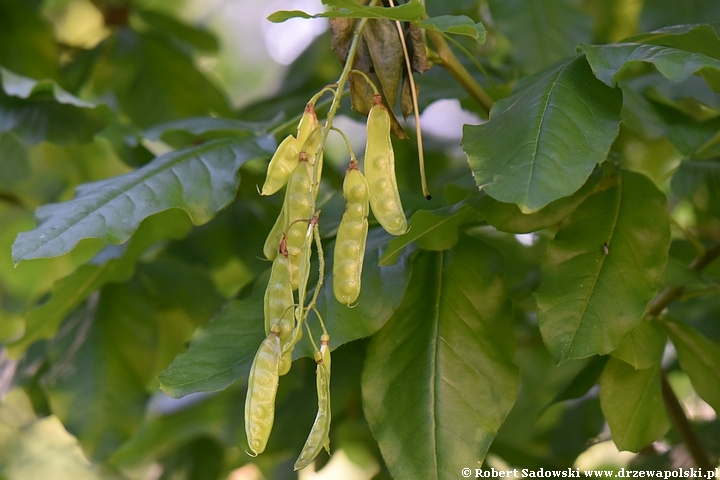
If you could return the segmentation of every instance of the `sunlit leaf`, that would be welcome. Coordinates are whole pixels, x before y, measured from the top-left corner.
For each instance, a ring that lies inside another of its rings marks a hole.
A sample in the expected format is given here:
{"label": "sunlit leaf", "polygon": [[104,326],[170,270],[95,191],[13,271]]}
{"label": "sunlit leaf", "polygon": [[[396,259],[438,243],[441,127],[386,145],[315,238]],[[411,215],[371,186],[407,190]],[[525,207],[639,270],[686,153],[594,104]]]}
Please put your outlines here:
{"label": "sunlit leaf", "polygon": [[608,423],[613,440],[618,449],[636,452],[659,438],[669,430],[670,424],[666,414],[661,392],[660,363],[646,369],[638,370],[621,360],[610,358],[600,378],[600,399],[602,410]]}
{"label": "sunlit leaf", "polygon": [[14,262],[35,258],[43,258],[61,255],[73,249],[84,238],[100,238],[112,243],[124,243],[148,216],[172,208],[179,208],[187,212],[194,224],[198,225],[208,221],[234,198],[240,181],[238,170],[245,161],[268,155],[260,139],[251,138],[243,140],[231,139],[213,141],[198,147],[165,154],[139,169],[124,175],[78,187],[75,199],[62,203],[44,205],[35,212],[38,223],[36,230],[19,234],[13,248]]}
{"label": "sunlit leaf", "polygon": [[658,290],[657,282],[666,264],[670,239],[669,221],[666,198],[648,178],[636,173],[624,172],[621,183],[612,189],[592,195],[565,220],[548,248],[542,261],[540,285],[536,293],[539,325],[544,340],[557,362],[607,353],[615,349],[623,338],[640,323],[648,303]]}
{"label": "sunlit leaf", "polygon": [[539,210],[553,201],[571,195],[584,184],[596,165],[604,161],[611,145],[618,133],[622,96],[619,89],[610,89],[594,78],[584,58],[577,57],[559,63],[519,82],[512,96],[496,103],[490,113],[490,120],[482,125],[464,127],[462,143],[478,186],[497,201],[517,204],[522,213],[531,213]]}
{"label": "sunlit leaf", "polygon": [[478,240],[463,237],[454,249],[444,252],[421,252],[415,260],[412,281],[400,307],[383,329],[373,337],[368,349],[362,383],[364,411],[391,473],[396,478],[457,478],[457,468],[481,462],[498,429],[514,402],[518,387],[518,370],[511,362],[513,346],[510,302],[505,293],[502,277],[503,262],[499,254]]}

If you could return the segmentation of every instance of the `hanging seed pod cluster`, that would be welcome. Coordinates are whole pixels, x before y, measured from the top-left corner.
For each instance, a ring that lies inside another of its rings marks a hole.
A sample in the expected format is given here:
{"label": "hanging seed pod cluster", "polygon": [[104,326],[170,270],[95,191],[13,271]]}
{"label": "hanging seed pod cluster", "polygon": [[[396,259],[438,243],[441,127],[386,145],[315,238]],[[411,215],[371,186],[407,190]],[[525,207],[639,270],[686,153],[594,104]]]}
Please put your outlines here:
{"label": "hanging seed pod cluster", "polygon": [[[325,264],[322,243],[318,232],[319,212],[315,210],[322,170],[324,143],[330,130],[333,108],[324,125],[318,120],[314,105],[318,97],[328,90],[333,91],[336,100],[340,98],[338,91],[327,87],[308,103],[297,128],[297,134],[287,136],[279,145],[268,166],[266,181],[261,190],[261,195],[271,195],[285,188],[284,201],[279,215],[266,240],[263,253],[273,263],[264,299],[264,320],[266,337],[259,347],[250,371],[245,409],[245,421],[248,446],[253,455],[264,452],[274,421],[275,399],[280,377],[288,373],[291,367],[293,350],[302,337],[304,328],[315,350],[318,408],[316,419],[295,465],[296,470],[309,465],[324,447],[329,453],[330,409],[330,336],[315,305],[323,282]],[[391,126],[390,115],[378,93],[368,116],[364,175],[354,154],[350,149],[351,160],[344,179],[343,192],[346,205],[336,236],[333,265],[333,291],[338,302],[350,306],[357,301],[360,294],[362,269],[368,230],[368,217],[371,210],[380,225],[391,234],[400,235],[408,229],[395,178],[394,154],[390,137]],[[322,332],[318,349],[308,322],[309,312],[314,312]],[[308,284],[313,263],[313,244],[317,255],[318,283],[310,288]]]}
{"label": "hanging seed pod cluster", "polygon": [[[401,235],[407,231],[407,223],[397,186],[391,132],[402,138],[407,138],[392,110],[402,75],[414,88],[403,87],[401,109],[405,115],[416,105],[415,91],[410,70],[421,72],[427,68],[422,54],[415,54],[411,63],[399,22],[361,20],[330,22],[333,30],[333,47],[345,66],[337,83],[324,88],[307,103],[294,135],[288,135],[279,145],[268,166],[266,180],[260,191],[261,195],[272,195],[285,188],[284,199],[280,213],[266,240],[263,250],[265,257],[273,262],[264,300],[264,323],[266,337],[258,348],[250,373],[245,408],[246,435],[251,456],[265,451],[274,421],[275,399],[280,378],[291,370],[293,351],[305,333],[315,352],[318,411],[310,432],[294,466],[296,471],[311,464],[323,448],[330,453],[329,437],[331,417],[330,388],[331,366],[330,335],[316,306],[325,275],[325,258],[318,227],[320,216],[316,203],[323,167],[323,153],[330,130],[338,132],[347,143],[350,159],[343,183],[345,209],[337,230],[333,257],[332,288],[336,301],[350,308],[360,300],[362,272],[371,211],[376,221],[391,235]],[[332,126],[348,84],[353,109],[367,116],[367,138],[363,166],[358,162],[344,133]],[[334,96],[323,123],[318,118],[315,107],[317,100],[328,91]],[[388,59],[382,56],[380,45],[393,44],[394,55]],[[308,286],[312,268],[318,268],[317,283]],[[403,74],[402,58],[396,55],[403,50],[408,66]],[[313,332],[319,328],[322,332],[318,348]],[[411,33],[410,40],[420,45],[418,36]],[[422,158],[420,154],[421,176],[425,193]],[[369,57],[376,68],[367,69]],[[411,89],[414,101],[406,101]]]}

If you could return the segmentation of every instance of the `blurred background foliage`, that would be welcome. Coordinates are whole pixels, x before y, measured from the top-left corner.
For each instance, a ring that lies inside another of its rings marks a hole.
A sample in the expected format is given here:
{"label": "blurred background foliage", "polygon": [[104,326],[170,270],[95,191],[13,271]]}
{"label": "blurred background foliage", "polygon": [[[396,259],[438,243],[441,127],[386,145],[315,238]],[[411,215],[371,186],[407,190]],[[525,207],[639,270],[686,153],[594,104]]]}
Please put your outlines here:
{"label": "blurred background foliage", "polygon": [[[208,322],[232,299],[257,298],[254,282],[269,266],[259,258],[265,237],[280,208],[280,198],[259,198],[255,189],[264,179],[264,159],[245,163],[237,199],[208,223],[194,228],[186,215],[173,209],[149,218],[128,243],[118,247],[90,238],[64,256],[12,263],[11,246],[18,234],[33,228],[36,207],[70,199],[77,185],[125,174],[166,152],[220,138],[257,134],[298,116],[308,98],[338,77],[341,67],[331,50],[324,19],[271,25],[263,19],[277,9],[323,10],[314,1],[171,0],[0,0],[0,343],[0,437],[0,479],[214,479],[295,478],[290,469],[315,414],[314,365],[307,357],[297,360],[278,391],[277,417],[268,452],[254,459],[245,454],[242,412],[244,385],[240,381],[217,393],[194,393],[176,401],[160,391],[157,377],[186,348],[196,329]],[[553,232],[516,235],[485,229],[475,233],[503,254],[509,293],[515,305],[516,355],[522,386],[516,404],[497,435],[484,465],[499,468],[668,468],[688,459],[675,430],[637,454],[619,454],[610,440],[595,384],[608,358],[569,361],[557,367],[539,336],[531,293],[537,286],[540,260]],[[577,43],[606,43],[663,26],[720,19],[720,4],[713,0],[427,0],[429,15],[464,14],[485,24],[489,37],[484,45],[458,40],[475,57],[458,56],[495,100],[508,96],[516,81],[574,53]],[[625,84],[624,123],[611,153],[627,168],[644,173],[672,195],[671,209],[679,227],[692,228],[700,238],[720,238],[718,168],[684,163],[669,182],[683,155],[717,135],[720,99],[695,77],[679,85],[658,82],[651,72]],[[454,204],[476,190],[459,144],[462,123],[478,123],[485,113],[446,71],[437,67],[418,77],[428,171],[434,198],[429,206],[420,195],[414,143],[396,142],[398,178],[408,211]],[[360,380],[368,340],[349,342],[333,353],[333,458],[321,457],[322,474],[300,478],[390,478],[363,414]],[[706,297],[701,293],[717,287],[720,269],[717,262],[700,275],[684,267],[693,259],[693,245],[675,230],[664,285],[686,285],[687,298],[670,306],[670,316],[684,319],[716,343],[720,338],[720,296]],[[672,353],[665,357],[669,377],[708,451],[719,458],[720,424],[713,409],[699,398]],[[348,155],[337,137],[328,146],[322,235],[332,235],[343,210],[340,188]],[[344,105],[336,125],[347,133],[357,151],[364,145],[364,119]],[[543,21],[537,24],[527,13],[530,5],[539,6]],[[561,394],[571,401],[554,402]]]}

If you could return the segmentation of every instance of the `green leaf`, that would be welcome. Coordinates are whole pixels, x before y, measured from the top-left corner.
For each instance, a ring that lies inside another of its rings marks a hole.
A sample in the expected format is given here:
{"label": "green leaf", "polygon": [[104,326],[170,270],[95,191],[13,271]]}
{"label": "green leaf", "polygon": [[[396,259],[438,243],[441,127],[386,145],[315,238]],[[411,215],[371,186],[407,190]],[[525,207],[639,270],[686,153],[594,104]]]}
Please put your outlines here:
{"label": "green leaf", "polygon": [[124,243],[146,217],[173,208],[180,208],[188,214],[195,225],[206,223],[221,209],[231,202],[235,196],[240,181],[238,170],[246,161],[267,155],[262,139],[250,138],[242,140],[233,139],[213,141],[198,147],[164,154],[143,167],[125,175],[77,187],[75,199],[66,202],[41,206],[36,213],[38,225],[34,231],[21,233],[13,246],[13,258],[16,263],[22,260],[59,256],[71,250],[84,238],[100,238],[112,243]]}
{"label": "green leaf", "polygon": [[489,122],[476,126],[464,125],[462,143],[478,186],[497,201],[517,204],[523,213],[533,213],[557,199],[571,195],[584,184],[596,165],[605,161],[611,145],[618,133],[622,96],[620,90],[609,88],[594,78],[584,58],[577,57],[559,63],[535,75],[523,79],[518,83],[512,96],[496,103],[492,108]]}
{"label": "green leaf", "polygon": [[249,296],[243,299],[230,302],[212,321],[196,330],[190,343],[189,350],[178,355],[169,367],[158,375],[162,390],[176,399],[191,393],[223,390],[237,380],[247,377],[257,349],[265,336],[263,314],[263,301],[268,275],[262,275],[255,283]]}
{"label": "green leaf", "polygon": [[207,436],[221,438],[228,434],[228,429],[241,422],[237,415],[238,407],[244,400],[244,389],[229,389],[221,394],[210,397],[206,394],[201,394],[190,402],[178,403],[179,411],[171,408],[161,414],[147,417],[135,435],[118,449],[108,462],[114,466],[133,465],[156,458],[164,452],[172,451],[200,436]]}
{"label": "green leaf", "polygon": [[117,477],[101,470],[98,466],[92,464],[85,455],[76,438],[71,435],[55,415],[51,415],[44,418],[39,419],[17,432],[12,444],[8,447],[7,454],[9,461],[3,468],[3,479],[14,480],[37,478],[51,478],[59,480],[95,480],[112,479]]}
{"label": "green leaf", "polygon": [[158,124],[144,131],[143,136],[148,139],[155,141],[160,140],[174,145],[181,142],[188,146],[192,141],[198,143],[211,139],[232,136],[262,135],[267,133],[268,129],[277,123],[277,118],[267,122],[250,122],[228,118],[204,117],[192,117]]}
{"label": "green leaf", "polygon": [[[542,259],[540,285],[536,293],[539,326],[545,343],[558,363],[573,358],[583,358],[596,354],[605,354],[615,349],[623,338],[638,325],[642,318],[647,304],[657,292],[656,284],[666,264],[670,240],[669,222],[666,198],[649,179],[637,173],[623,172],[621,183],[612,189],[592,195],[572,214],[564,221]],[[607,256],[603,249],[607,244]]]}
{"label": "green leaf", "polygon": [[532,72],[540,70],[565,57],[572,55],[577,43],[591,40],[591,18],[583,12],[582,2],[575,0],[490,0],[489,5],[493,20],[497,23],[497,27],[512,43],[512,54],[526,70]]}
{"label": "green leaf", "polygon": [[18,183],[28,178],[31,174],[31,167],[29,161],[29,152],[26,146],[15,133],[11,132],[0,133],[0,152],[2,152],[2,161],[0,161],[0,189],[10,189]]}
{"label": "green leaf", "polygon": [[[369,230],[361,280],[362,288],[356,304],[351,308],[337,301],[333,294],[331,273],[327,273],[318,301],[317,307],[325,323],[327,329],[331,334],[331,345],[333,349],[348,342],[373,335],[394,315],[407,289],[412,271],[412,264],[408,261],[409,251],[405,251],[394,265],[379,267],[379,262],[391,236],[380,227]],[[314,350],[305,336],[294,352],[294,358],[301,356],[312,357]],[[326,272],[332,272],[332,268],[328,261],[333,255],[325,250]],[[311,313],[310,324],[317,325],[317,321]]]}
{"label": "green leaf", "polygon": [[186,24],[179,20],[160,11],[148,10],[140,10],[136,14],[154,30],[168,33],[198,49],[210,52],[216,52],[219,47],[217,38],[211,32]]}
{"label": "green leaf", "polygon": [[663,75],[672,82],[680,82],[695,74],[700,75],[716,93],[720,90],[720,55],[720,40],[715,30],[709,25],[679,25],[632,37],[618,43],[603,45],[590,45],[582,44],[577,48],[584,53],[596,77],[609,86],[614,86],[623,73],[637,63],[650,63]]}
{"label": "green leaf", "polygon": [[537,231],[557,224],[569,215],[590,195],[613,187],[620,178],[615,175],[603,175],[603,168],[597,168],[582,188],[569,197],[564,197],[552,202],[536,212],[529,214],[523,214],[516,204],[499,202],[488,195],[479,196],[473,205],[484,219],[491,225],[501,231],[513,233],[528,233]]}
{"label": "green leaf", "polygon": [[672,179],[672,190],[681,198],[685,198],[692,201],[699,210],[710,213],[716,216],[720,216],[720,159],[709,159],[707,160],[686,160],[681,163]]}
{"label": "green leaf", "polygon": [[228,104],[227,96],[197,68],[192,58],[185,52],[179,49],[177,43],[157,34],[136,32],[129,29],[122,29],[105,41],[102,53],[93,71],[92,86],[98,94],[113,93],[123,113],[127,114],[137,126],[147,128],[156,124],[187,117],[211,115],[230,117],[234,114]]}
{"label": "green leaf", "polygon": [[419,21],[417,25],[422,28],[440,33],[456,34],[470,37],[475,40],[480,44],[485,43],[486,34],[486,30],[484,26],[481,22],[476,22],[464,15],[443,15]]}
{"label": "green leaf", "polygon": [[659,28],[677,24],[693,24],[704,23],[711,19],[716,19],[720,18],[720,4],[714,0],[694,0],[691,2],[678,2],[674,0],[645,0],[643,4],[640,16],[641,31],[651,31]]}
{"label": "green leaf", "polygon": [[22,338],[8,346],[8,350],[14,357],[38,340],[54,337],[61,323],[67,315],[91,294],[107,283],[127,281],[133,276],[136,263],[143,253],[156,242],[169,238],[181,238],[191,228],[187,216],[176,210],[149,218],[140,228],[128,245],[120,246],[108,246],[89,263],[80,267],[73,273],[55,283],[49,300],[28,312],[26,319],[25,332]]}
{"label": "green leaf", "polygon": [[111,114],[109,108],[103,104],[97,105],[83,101],[60,88],[54,81],[48,80],[37,81],[14,73],[0,66],[0,133],[14,130],[26,143],[35,144],[45,140],[64,145],[75,143],[86,143],[92,141],[93,137],[109,123]]}
{"label": "green leaf", "polygon": [[670,429],[670,423],[665,412],[660,383],[660,366],[659,362],[649,369],[638,370],[621,360],[610,358],[600,378],[600,400],[603,413],[608,423],[613,440],[619,450],[627,450],[636,452],[664,435]]}
{"label": "green leaf", "polygon": [[323,4],[334,9],[328,11],[313,15],[298,10],[286,11],[278,11],[268,16],[268,20],[275,23],[280,23],[292,18],[302,18],[306,19],[315,18],[374,18],[401,21],[415,21],[420,19],[426,11],[419,0],[411,0],[407,3],[394,7],[388,8],[380,6],[365,6],[358,3],[357,0],[323,0]]}
{"label": "green leaf", "polygon": [[720,346],[706,338],[695,329],[684,323],[665,319],[663,324],[676,348],[681,367],[688,375],[698,395],[710,405],[716,412],[720,412]]}
{"label": "green leaf", "polygon": [[469,205],[461,203],[456,205],[433,211],[419,210],[412,216],[408,232],[391,240],[387,248],[380,259],[380,266],[390,265],[396,262],[403,249],[413,241],[421,248],[428,250],[440,251],[452,248],[458,240],[458,230],[463,224],[480,221],[482,217]]}
{"label": "green leaf", "polygon": [[[79,439],[86,451],[96,459],[106,459],[125,441],[133,435],[144,418],[148,397],[156,385],[154,377],[169,361],[168,350],[174,355],[182,346],[196,326],[205,321],[218,304],[218,295],[214,293],[210,279],[202,273],[178,261],[157,260],[152,263],[139,266],[137,275],[130,282],[109,284],[103,288],[96,302],[89,302],[88,307],[69,320],[52,345],[50,357],[56,359],[41,379],[52,409]],[[195,299],[185,294],[185,302],[177,302],[178,296],[192,289]]]}
{"label": "green leaf", "polygon": [[372,338],[368,350],[362,382],[364,412],[390,471],[395,478],[457,478],[459,467],[481,463],[496,433],[515,401],[519,382],[518,371],[511,361],[514,348],[511,305],[503,284],[503,261],[500,255],[482,242],[464,236],[453,250],[442,252],[420,252],[414,262],[412,280],[401,305],[383,329]]}
{"label": "green leaf", "polygon": [[2,1],[0,5],[0,65],[19,74],[35,78],[59,78],[59,50],[55,37],[53,26],[37,11],[27,6],[28,2],[20,1]]}
{"label": "green leaf", "polygon": [[583,368],[553,399],[548,406],[558,402],[582,397],[596,384],[610,357],[602,355],[593,357]]}
{"label": "green leaf", "polygon": [[655,320],[647,320],[640,322],[637,328],[624,338],[616,350],[612,352],[612,356],[621,360],[631,365],[638,370],[650,368],[661,361],[663,353],[665,348],[667,337],[661,326]]}

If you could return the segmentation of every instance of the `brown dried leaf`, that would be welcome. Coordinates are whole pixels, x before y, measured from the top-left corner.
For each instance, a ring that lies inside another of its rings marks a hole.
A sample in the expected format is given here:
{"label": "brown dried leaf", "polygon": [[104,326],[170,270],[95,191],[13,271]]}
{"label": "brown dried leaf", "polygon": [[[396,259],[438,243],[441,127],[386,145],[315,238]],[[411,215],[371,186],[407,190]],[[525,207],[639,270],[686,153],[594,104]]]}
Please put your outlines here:
{"label": "brown dried leaf", "polygon": [[413,24],[406,24],[407,26],[405,30],[405,38],[407,45],[413,71],[422,74],[430,68],[427,59],[425,45],[421,29]]}

